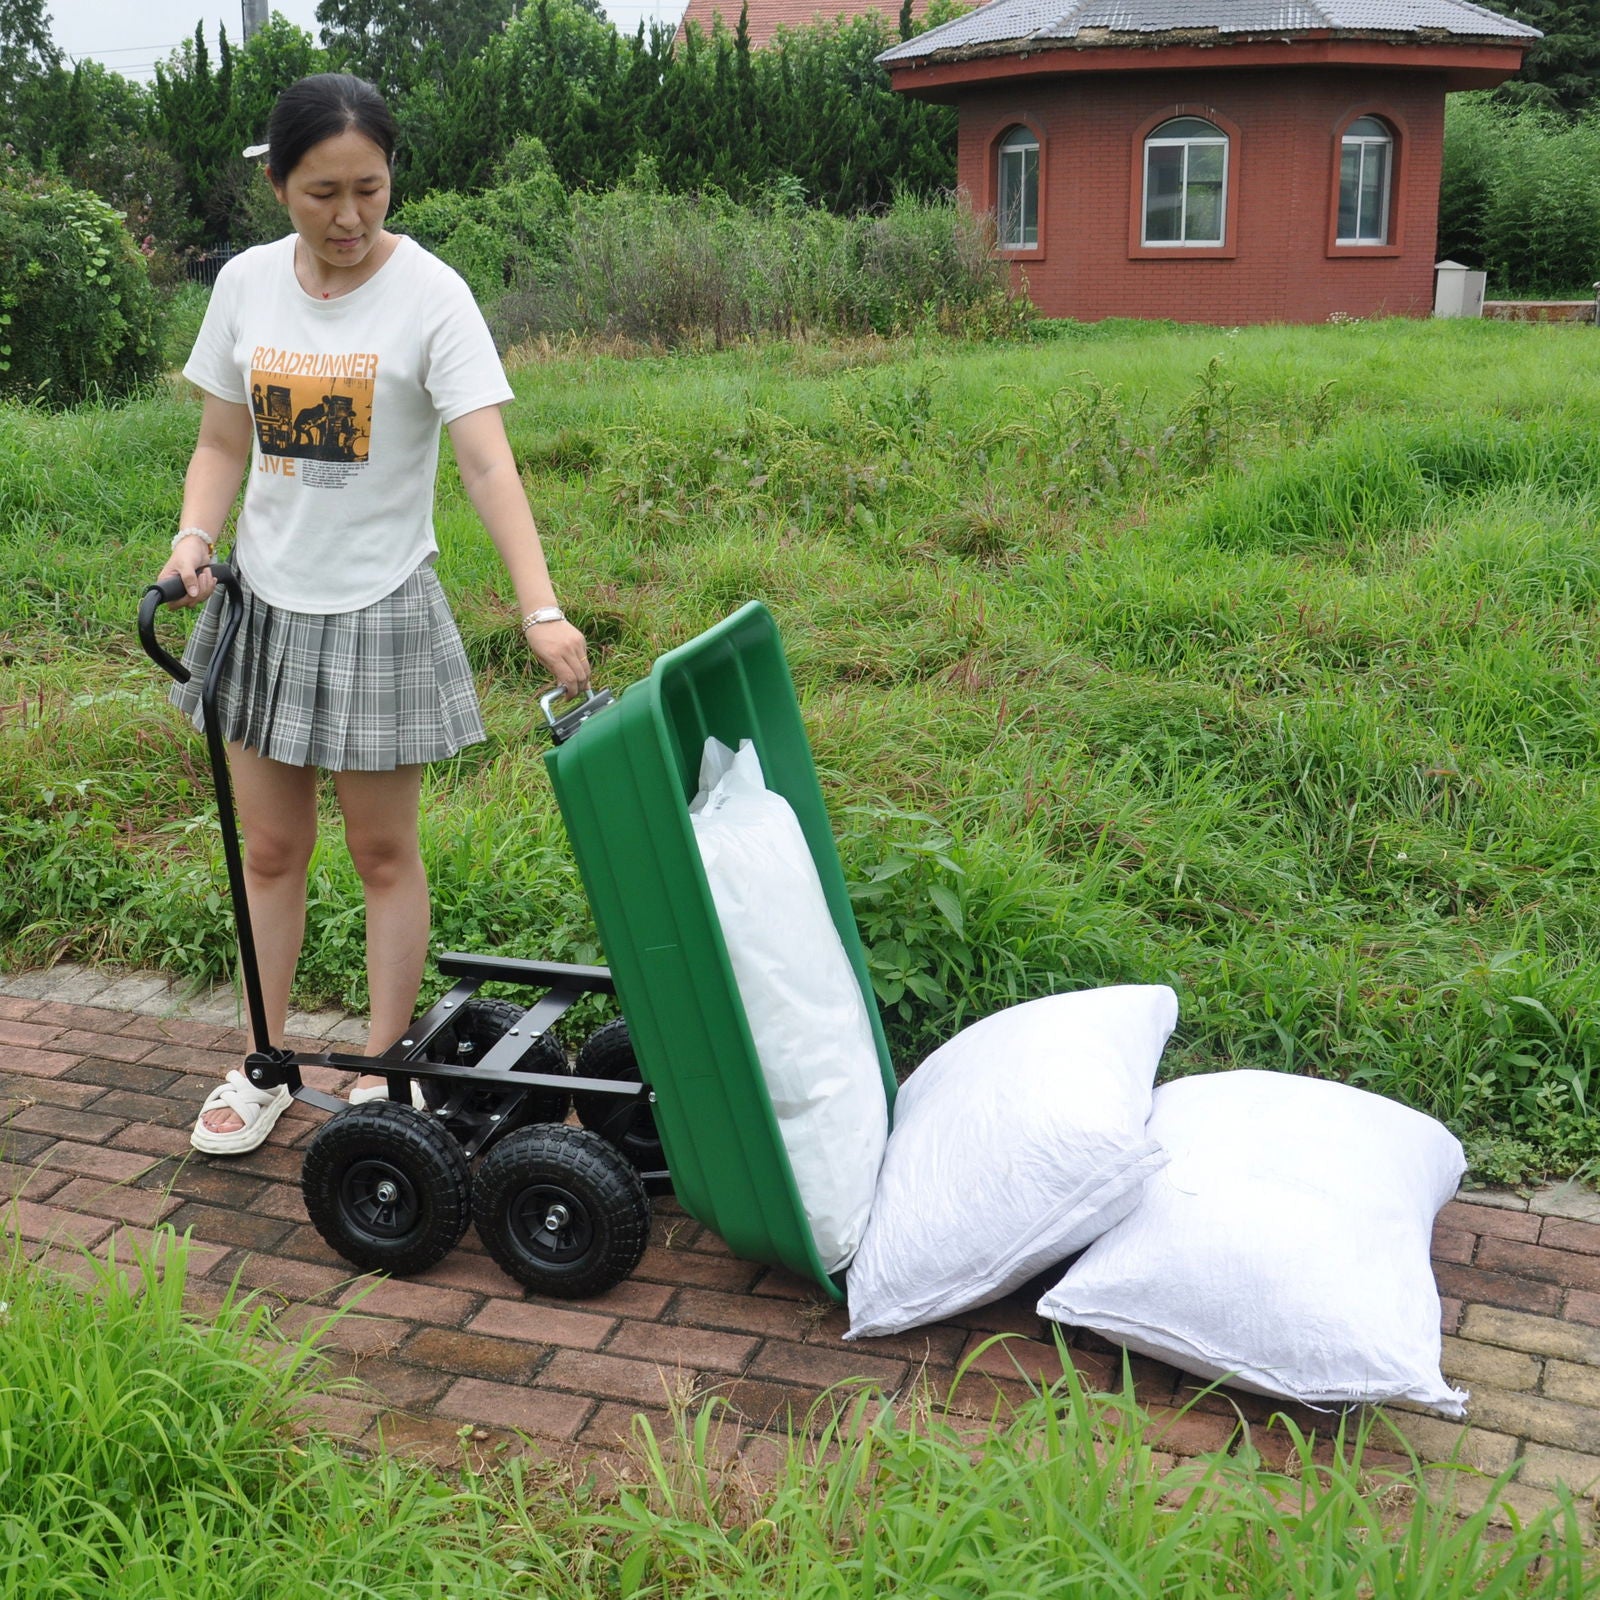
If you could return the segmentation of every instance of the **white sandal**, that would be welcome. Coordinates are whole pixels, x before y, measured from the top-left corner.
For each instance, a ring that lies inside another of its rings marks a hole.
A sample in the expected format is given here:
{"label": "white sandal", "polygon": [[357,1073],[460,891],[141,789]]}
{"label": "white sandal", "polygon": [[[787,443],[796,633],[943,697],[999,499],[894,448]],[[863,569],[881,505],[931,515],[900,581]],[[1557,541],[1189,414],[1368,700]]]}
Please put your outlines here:
{"label": "white sandal", "polygon": [[[279,1118],[292,1101],[292,1093],[286,1084],[271,1091],[252,1086],[241,1070],[234,1069],[205,1099],[191,1135],[191,1146],[202,1153],[217,1155],[243,1154],[255,1150],[266,1140]],[[203,1118],[210,1112],[229,1109],[242,1120],[243,1127],[225,1132],[217,1132],[205,1126]]]}
{"label": "white sandal", "polygon": [[[387,1082],[376,1085],[353,1087],[347,1095],[348,1103],[352,1106],[389,1098]],[[414,1078],[411,1082],[411,1103],[417,1110],[426,1110],[427,1106],[420,1081]]]}

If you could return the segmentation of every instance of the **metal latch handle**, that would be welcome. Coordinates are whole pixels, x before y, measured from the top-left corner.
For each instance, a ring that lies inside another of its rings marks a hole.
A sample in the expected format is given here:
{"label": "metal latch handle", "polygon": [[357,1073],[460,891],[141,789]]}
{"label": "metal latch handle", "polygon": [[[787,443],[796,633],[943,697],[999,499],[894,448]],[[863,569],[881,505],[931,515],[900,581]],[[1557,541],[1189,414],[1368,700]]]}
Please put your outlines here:
{"label": "metal latch handle", "polygon": [[541,696],[539,703],[553,741],[559,745],[569,739],[588,718],[613,703],[615,698],[609,691],[601,689],[588,691],[581,703],[558,717],[554,714],[553,707],[563,699],[577,699],[576,695],[570,695],[563,689],[558,687]]}

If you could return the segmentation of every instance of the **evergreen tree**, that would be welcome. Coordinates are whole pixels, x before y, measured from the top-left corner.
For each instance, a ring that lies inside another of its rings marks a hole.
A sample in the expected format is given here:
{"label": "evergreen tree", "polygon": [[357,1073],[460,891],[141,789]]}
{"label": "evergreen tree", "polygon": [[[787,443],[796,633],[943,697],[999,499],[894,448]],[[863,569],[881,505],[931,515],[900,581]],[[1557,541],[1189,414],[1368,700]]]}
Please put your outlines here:
{"label": "evergreen tree", "polygon": [[737,103],[734,83],[733,47],[726,28],[719,20],[713,32],[709,92],[709,120],[702,130],[704,154],[704,185],[742,199],[747,166],[746,153],[740,146]]}
{"label": "evergreen tree", "polygon": [[651,138],[646,148],[655,157],[663,187],[680,192],[696,192],[705,186],[711,168],[704,134],[714,121],[712,77],[715,57],[708,65],[704,31],[694,22],[687,27],[682,49],[674,49],[664,75]]}
{"label": "evergreen tree", "polygon": [[41,77],[61,65],[61,54],[49,32],[49,17],[45,9],[45,0],[0,0],[0,105],[9,107],[18,88],[29,80]]}
{"label": "evergreen tree", "polygon": [[92,152],[111,143],[143,137],[148,119],[148,95],[141,85],[133,83],[90,59],[77,62],[70,71],[59,65],[20,84],[13,98],[8,139],[34,167],[55,166],[68,171]]}
{"label": "evergreen tree", "polygon": [[12,143],[27,159],[37,163],[50,138],[45,111],[50,79],[61,72],[61,56],[49,32],[49,19],[42,0],[0,0],[0,130],[0,143]]}
{"label": "evergreen tree", "polygon": [[208,242],[221,244],[229,240],[231,219],[247,179],[241,148],[256,132],[242,133],[233,104],[233,54],[224,28],[219,30],[218,66],[213,72],[202,25],[197,25],[195,35],[167,63],[157,63],[152,126],[161,142],[183,172],[186,203]]}
{"label": "evergreen tree", "polygon": [[[177,165],[187,206],[206,240],[249,239],[282,221],[265,201],[258,168],[242,162],[242,147],[261,141],[274,96],[297,77],[331,67],[358,71],[388,92],[401,129],[395,200],[412,205],[428,193],[483,191],[516,139],[536,138],[566,187],[610,187],[648,157],[657,182],[671,192],[716,189],[745,200],[776,180],[811,202],[844,212],[883,205],[901,190],[928,195],[954,182],[954,112],[892,92],[874,58],[894,37],[893,25],[880,16],[783,31],[769,48],[752,50],[747,6],[732,31],[718,19],[709,37],[693,24],[680,47],[672,29],[658,24],[624,38],[607,21],[595,0],[320,0],[325,50],[278,15],[237,52],[221,32],[214,57],[202,28],[159,69],[148,94],[89,63],[72,73],[48,62],[48,31],[41,33],[44,0],[0,0],[0,58],[28,82],[12,127],[38,133],[26,155],[79,168],[91,151],[154,141]],[[924,24],[953,13],[956,0],[932,0]]]}
{"label": "evergreen tree", "polygon": [[485,184],[512,134],[506,113],[507,64],[502,40],[496,38],[479,54],[446,67],[437,55],[425,62],[417,83],[395,106],[400,132],[395,181],[396,203],[408,203],[434,191],[472,191]]}
{"label": "evergreen tree", "polygon": [[635,34],[621,45],[613,74],[600,86],[597,109],[598,125],[606,132],[602,144],[602,165],[595,181],[599,187],[612,185],[633,171],[640,152],[647,146],[654,123],[666,65],[670,59],[671,31],[654,24],[648,35],[642,20]]}
{"label": "evergreen tree", "polygon": [[242,146],[264,141],[271,108],[281,91],[307,75],[326,70],[327,56],[315,43],[310,33],[287,21],[279,12],[273,12],[270,18],[236,53],[230,117]]}
{"label": "evergreen tree", "polygon": [[[316,13],[324,46],[335,66],[373,82],[385,96],[396,99],[421,80],[425,65],[432,68],[434,83],[463,60],[477,54],[495,33],[503,29],[513,12],[516,0],[320,0]],[[438,46],[437,56],[428,57],[429,45]]]}
{"label": "evergreen tree", "polygon": [[767,183],[770,165],[766,141],[762,130],[748,22],[748,0],[743,0],[734,41],[734,78],[735,108],[733,132],[743,171],[744,184],[747,192],[754,192]]}
{"label": "evergreen tree", "polygon": [[1497,97],[1509,103],[1543,105],[1575,115],[1592,107],[1600,95],[1600,0],[1523,0],[1504,8],[1520,20],[1540,29],[1545,36],[1528,52],[1520,75],[1497,90]]}

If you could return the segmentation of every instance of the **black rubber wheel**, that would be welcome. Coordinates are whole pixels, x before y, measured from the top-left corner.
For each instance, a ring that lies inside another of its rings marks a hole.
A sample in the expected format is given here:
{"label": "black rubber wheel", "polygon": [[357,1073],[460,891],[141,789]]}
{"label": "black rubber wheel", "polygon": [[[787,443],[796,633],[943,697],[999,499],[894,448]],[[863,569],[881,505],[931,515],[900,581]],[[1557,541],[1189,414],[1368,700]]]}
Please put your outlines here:
{"label": "black rubber wheel", "polygon": [[626,1278],[642,1258],[648,1239],[652,1206],[637,1172],[610,1144],[586,1129],[554,1125],[539,1125],[519,1130],[497,1144],[479,1167],[473,1190],[473,1220],[489,1254],[514,1280],[541,1295],[578,1299],[600,1293]]}
{"label": "black rubber wheel", "polygon": [[421,1271],[439,1262],[461,1239],[470,1219],[470,1172],[461,1148],[442,1123],[408,1105],[379,1100],[348,1108],[325,1123],[309,1144],[302,1170],[302,1190],[309,1217],[323,1239],[341,1256],[364,1270],[378,1270],[401,1276]]}
{"label": "black rubber wheel", "polygon": [[[646,1099],[629,1108],[620,1097],[581,1093],[573,1095],[573,1107],[581,1124],[608,1139],[639,1170],[649,1172],[665,1170],[666,1161],[653,1111]],[[636,1083],[643,1081],[624,1019],[618,1018],[603,1025],[585,1041],[578,1053],[574,1069],[577,1076]]]}
{"label": "black rubber wheel", "polygon": [[[481,1061],[501,1038],[521,1024],[525,1009],[509,1001],[474,997],[466,1002],[428,1048],[432,1059],[467,1067]],[[564,1121],[570,1100],[564,1091],[540,1089],[523,1092],[489,1087],[482,1091],[469,1091],[459,1109],[475,1114],[506,1113],[518,1100],[517,1124]],[[514,1064],[518,1070],[548,1074],[569,1074],[571,1069],[560,1041],[547,1032],[534,1039]],[[448,1103],[457,1086],[441,1080],[422,1081],[423,1100],[434,1111]]]}

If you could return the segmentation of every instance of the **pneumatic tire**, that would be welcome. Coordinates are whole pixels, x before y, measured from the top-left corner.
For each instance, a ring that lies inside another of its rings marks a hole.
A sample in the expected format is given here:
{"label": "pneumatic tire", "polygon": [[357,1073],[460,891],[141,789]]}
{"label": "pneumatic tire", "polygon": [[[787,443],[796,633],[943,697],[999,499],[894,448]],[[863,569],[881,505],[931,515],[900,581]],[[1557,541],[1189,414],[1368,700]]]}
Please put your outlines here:
{"label": "pneumatic tire", "polygon": [[423,1271],[443,1258],[461,1239],[471,1218],[471,1180],[466,1158],[454,1137],[436,1119],[405,1104],[376,1099],[333,1115],[318,1131],[308,1147],[302,1171],[302,1190],[309,1218],[329,1247],[359,1268],[402,1276]]}
{"label": "pneumatic tire", "polygon": [[562,1298],[581,1298],[601,1293],[627,1277],[642,1258],[648,1239],[651,1210],[649,1198],[636,1171],[614,1148],[592,1131],[543,1123],[514,1132],[497,1144],[479,1167],[473,1189],[473,1220],[489,1254],[513,1279],[539,1294]]}
{"label": "pneumatic tire", "polygon": [[[616,1096],[574,1094],[573,1109],[585,1127],[600,1133],[643,1173],[664,1170],[666,1161],[655,1118],[647,1099],[643,1098],[630,1107]],[[576,1076],[641,1084],[642,1078],[624,1018],[616,1018],[597,1029],[579,1049],[574,1069]]]}

